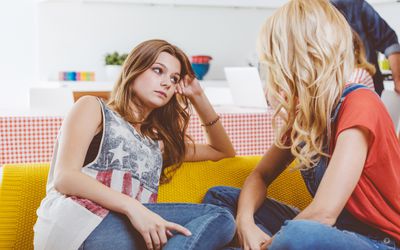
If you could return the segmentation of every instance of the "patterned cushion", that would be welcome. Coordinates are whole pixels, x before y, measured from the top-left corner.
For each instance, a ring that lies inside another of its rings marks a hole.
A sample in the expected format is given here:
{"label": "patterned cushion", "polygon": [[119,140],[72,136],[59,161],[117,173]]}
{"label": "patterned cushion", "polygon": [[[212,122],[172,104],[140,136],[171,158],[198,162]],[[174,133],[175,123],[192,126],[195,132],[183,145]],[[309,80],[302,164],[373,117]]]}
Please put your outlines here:
{"label": "patterned cushion", "polygon": [[[45,187],[49,165],[47,162],[42,164],[11,164],[3,166],[3,180],[0,187],[0,249],[33,249],[33,226],[36,220],[36,210],[40,204],[41,199],[45,196]],[[160,186],[158,202],[200,202],[208,188],[219,185],[224,185],[236,187],[241,187],[245,179],[261,158],[260,156],[244,156],[226,159],[216,162],[207,161],[203,162],[188,162],[183,164],[181,168],[177,171],[171,181],[167,184]],[[271,186],[268,192],[271,197],[298,207],[303,208],[311,201],[310,197],[302,180],[298,171],[294,171],[286,170]]]}

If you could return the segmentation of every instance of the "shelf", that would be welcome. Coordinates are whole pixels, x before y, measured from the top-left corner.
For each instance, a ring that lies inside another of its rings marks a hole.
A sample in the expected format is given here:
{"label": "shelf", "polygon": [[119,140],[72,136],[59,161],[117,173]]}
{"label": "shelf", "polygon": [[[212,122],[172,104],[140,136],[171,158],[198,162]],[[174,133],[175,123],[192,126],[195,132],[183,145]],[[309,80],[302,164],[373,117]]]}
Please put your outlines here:
{"label": "shelf", "polygon": [[87,81],[44,81],[39,84],[39,85],[33,87],[36,88],[43,88],[48,89],[54,88],[66,88],[70,89],[74,91],[111,91],[113,86],[113,82],[107,82]]}

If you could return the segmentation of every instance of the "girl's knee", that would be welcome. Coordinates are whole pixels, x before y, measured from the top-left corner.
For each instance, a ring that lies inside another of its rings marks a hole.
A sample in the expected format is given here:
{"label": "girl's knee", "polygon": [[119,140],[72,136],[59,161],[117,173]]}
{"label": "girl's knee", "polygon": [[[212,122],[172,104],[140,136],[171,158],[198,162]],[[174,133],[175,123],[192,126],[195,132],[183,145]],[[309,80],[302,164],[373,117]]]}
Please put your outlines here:
{"label": "girl's knee", "polygon": [[319,223],[315,221],[307,220],[287,220],[284,224],[280,230],[275,235],[272,243],[270,249],[318,249],[321,243],[320,239],[324,238],[322,234],[326,233],[330,226]]}
{"label": "girl's knee", "polygon": [[210,200],[214,200],[214,199],[219,197],[224,194],[227,188],[228,187],[222,186],[214,186],[207,191],[203,200],[203,202],[206,201]]}
{"label": "girl's knee", "polygon": [[232,213],[227,210],[228,209],[218,207],[218,209],[216,212],[216,219],[217,230],[222,230],[220,231],[225,233],[223,234],[229,239],[228,243],[232,239],[236,231],[236,226],[235,219],[232,214]]}
{"label": "girl's knee", "polygon": [[234,218],[232,214],[225,208],[211,204],[204,204],[202,205],[207,207],[207,211],[206,213],[211,216],[218,218],[220,218],[227,221],[233,221],[234,223]]}
{"label": "girl's knee", "polygon": [[205,195],[204,200],[203,198],[203,203],[218,205],[221,205],[221,202],[224,202],[233,198],[236,200],[240,192],[240,189],[224,186],[216,186],[211,188],[210,188]]}

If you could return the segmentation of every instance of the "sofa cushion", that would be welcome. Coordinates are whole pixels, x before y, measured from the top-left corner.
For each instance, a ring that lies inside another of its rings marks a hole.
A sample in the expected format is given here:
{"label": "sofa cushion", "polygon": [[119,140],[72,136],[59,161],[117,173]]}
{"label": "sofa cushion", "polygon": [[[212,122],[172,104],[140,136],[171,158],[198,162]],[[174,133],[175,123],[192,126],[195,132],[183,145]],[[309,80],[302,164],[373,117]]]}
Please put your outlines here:
{"label": "sofa cushion", "polygon": [[[42,164],[11,164],[3,166],[3,180],[0,184],[0,249],[33,249],[33,226],[36,220],[36,210],[39,206],[41,201],[45,195],[45,189],[49,167],[48,163]],[[210,161],[198,162],[186,162],[177,171],[170,182],[160,186],[158,202],[200,202],[208,189],[214,186],[223,185],[235,187],[241,187],[249,174],[261,158],[260,156],[245,156],[241,157],[230,158],[215,162]],[[309,195],[298,171],[285,170],[271,186],[268,191],[269,196],[302,209],[312,200]]]}

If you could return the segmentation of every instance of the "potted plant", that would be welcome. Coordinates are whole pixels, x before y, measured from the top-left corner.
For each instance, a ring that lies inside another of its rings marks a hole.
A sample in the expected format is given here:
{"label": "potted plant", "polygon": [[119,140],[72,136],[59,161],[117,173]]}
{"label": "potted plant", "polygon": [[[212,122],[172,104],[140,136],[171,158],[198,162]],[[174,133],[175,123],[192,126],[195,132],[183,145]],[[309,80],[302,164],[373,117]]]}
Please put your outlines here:
{"label": "potted plant", "polygon": [[129,55],[127,54],[120,54],[117,52],[112,52],[114,53],[109,53],[105,55],[105,67],[107,79],[111,81],[115,81],[118,77],[121,71],[122,65],[127,57]]}

